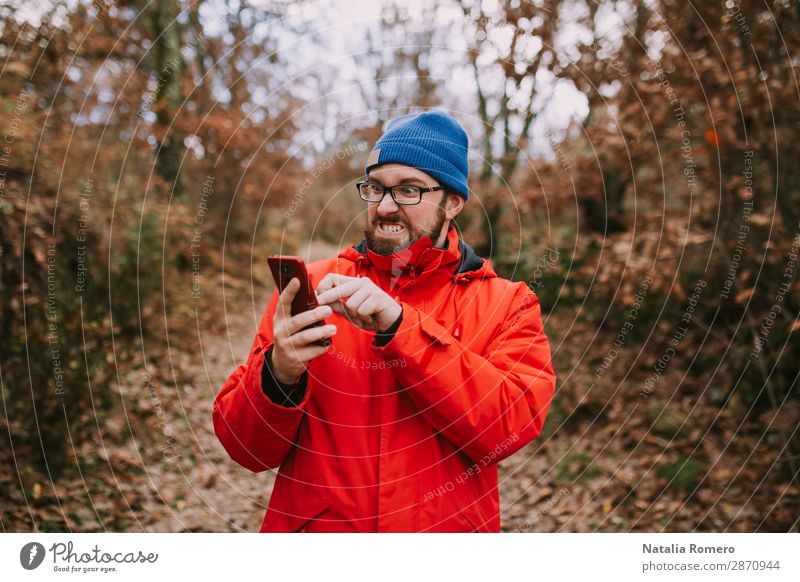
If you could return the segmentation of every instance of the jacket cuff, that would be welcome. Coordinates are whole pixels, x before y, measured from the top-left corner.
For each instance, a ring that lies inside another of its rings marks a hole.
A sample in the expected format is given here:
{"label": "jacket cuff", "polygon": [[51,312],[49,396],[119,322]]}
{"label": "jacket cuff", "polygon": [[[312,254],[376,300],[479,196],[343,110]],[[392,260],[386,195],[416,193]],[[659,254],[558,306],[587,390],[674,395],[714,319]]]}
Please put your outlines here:
{"label": "jacket cuff", "polygon": [[297,407],[303,400],[306,392],[308,372],[304,372],[297,383],[291,384],[286,384],[281,382],[275,378],[271,366],[271,356],[274,346],[271,346],[264,355],[264,364],[262,368],[261,379],[261,385],[263,393],[274,403],[284,407]]}
{"label": "jacket cuff", "polygon": [[402,322],[403,316],[403,312],[402,310],[397,320],[384,331],[375,334],[374,343],[375,346],[382,347],[389,343],[394,337]]}

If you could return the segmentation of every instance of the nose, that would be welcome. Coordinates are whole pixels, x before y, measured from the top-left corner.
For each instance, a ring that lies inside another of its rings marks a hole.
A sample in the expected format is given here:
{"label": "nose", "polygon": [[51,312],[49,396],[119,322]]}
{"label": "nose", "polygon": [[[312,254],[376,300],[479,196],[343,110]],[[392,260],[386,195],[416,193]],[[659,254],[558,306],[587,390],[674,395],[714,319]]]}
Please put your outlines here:
{"label": "nose", "polygon": [[399,211],[399,207],[390,194],[387,192],[381,201],[378,205],[377,211],[378,215],[383,216],[391,215],[396,213]]}

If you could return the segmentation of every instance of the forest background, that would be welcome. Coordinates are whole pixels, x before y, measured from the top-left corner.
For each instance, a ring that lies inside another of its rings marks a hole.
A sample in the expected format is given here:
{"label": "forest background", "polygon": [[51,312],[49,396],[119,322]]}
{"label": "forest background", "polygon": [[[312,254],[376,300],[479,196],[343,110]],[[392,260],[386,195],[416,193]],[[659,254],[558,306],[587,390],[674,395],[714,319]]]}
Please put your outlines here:
{"label": "forest background", "polygon": [[330,256],[362,238],[363,206],[353,187],[386,120],[409,111],[438,108],[452,113],[471,134],[471,199],[457,222],[462,236],[506,278],[527,282],[540,298],[559,383],[543,436],[500,465],[503,531],[798,531],[800,447],[798,251],[800,247],[800,4],[792,1],[579,0],[316,2],[209,0],[54,0],[36,3],[4,0],[0,5],[0,502],[2,531],[257,531],[275,474],[251,474],[226,457],[211,428],[211,404],[226,376],[244,359],[273,286],[265,260],[271,253],[298,254],[309,260]]}

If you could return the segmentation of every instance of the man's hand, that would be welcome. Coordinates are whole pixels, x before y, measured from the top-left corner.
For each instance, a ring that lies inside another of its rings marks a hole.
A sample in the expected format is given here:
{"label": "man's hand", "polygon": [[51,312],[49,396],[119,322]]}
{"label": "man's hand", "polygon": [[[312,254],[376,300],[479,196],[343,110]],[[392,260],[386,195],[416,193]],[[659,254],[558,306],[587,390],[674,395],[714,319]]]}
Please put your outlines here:
{"label": "man's hand", "polygon": [[328,305],[337,313],[347,318],[357,326],[363,329],[382,332],[389,328],[398,318],[402,312],[402,307],[389,295],[380,288],[369,277],[350,277],[334,273],[330,273],[323,278],[317,286],[317,299],[321,305]]}
{"label": "man's hand", "polygon": [[304,328],[331,315],[332,311],[330,307],[324,305],[291,317],[291,304],[301,286],[298,278],[293,278],[280,295],[273,322],[274,347],[271,355],[272,371],[277,380],[285,384],[293,384],[305,372],[308,362],[327,351],[326,347],[314,345],[314,342],[334,335],[337,330],[335,325],[325,325],[304,330]]}

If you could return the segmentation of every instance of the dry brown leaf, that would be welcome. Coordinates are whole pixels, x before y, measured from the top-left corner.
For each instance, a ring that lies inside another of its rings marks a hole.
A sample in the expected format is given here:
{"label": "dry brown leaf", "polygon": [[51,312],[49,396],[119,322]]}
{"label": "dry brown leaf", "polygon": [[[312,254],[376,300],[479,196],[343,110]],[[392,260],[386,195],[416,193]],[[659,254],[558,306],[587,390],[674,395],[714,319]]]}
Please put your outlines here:
{"label": "dry brown leaf", "polygon": [[737,294],[734,299],[736,303],[740,303],[744,302],[752,296],[755,290],[754,286]]}

